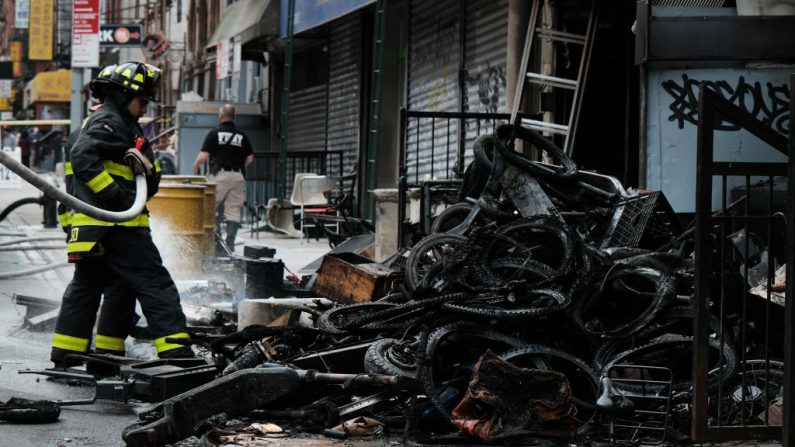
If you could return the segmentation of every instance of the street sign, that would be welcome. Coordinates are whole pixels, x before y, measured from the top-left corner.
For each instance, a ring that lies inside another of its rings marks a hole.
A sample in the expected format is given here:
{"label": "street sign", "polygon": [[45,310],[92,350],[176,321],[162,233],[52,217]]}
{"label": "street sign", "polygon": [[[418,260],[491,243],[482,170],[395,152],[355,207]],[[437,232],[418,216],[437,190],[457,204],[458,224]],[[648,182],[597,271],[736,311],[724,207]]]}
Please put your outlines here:
{"label": "street sign", "polygon": [[72,54],[71,67],[97,67],[99,64],[99,24],[100,0],[73,0],[72,41]]}
{"label": "street sign", "polygon": [[125,47],[140,46],[143,40],[142,29],[142,25],[136,24],[107,24],[100,26],[100,46],[105,47]]}

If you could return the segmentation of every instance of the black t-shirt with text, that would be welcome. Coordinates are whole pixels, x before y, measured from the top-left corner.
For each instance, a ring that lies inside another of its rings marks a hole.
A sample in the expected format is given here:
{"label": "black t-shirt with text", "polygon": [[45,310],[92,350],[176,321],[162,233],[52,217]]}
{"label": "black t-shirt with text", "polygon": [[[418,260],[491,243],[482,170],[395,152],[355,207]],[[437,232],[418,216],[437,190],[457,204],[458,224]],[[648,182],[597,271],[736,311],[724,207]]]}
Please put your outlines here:
{"label": "black t-shirt with text", "polygon": [[210,131],[204,141],[201,151],[209,152],[210,168],[211,174],[215,174],[221,170],[231,170],[244,172],[245,162],[246,157],[252,154],[252,148],[249,140],[246,135],[237,129],[232,122],[225,122]]}

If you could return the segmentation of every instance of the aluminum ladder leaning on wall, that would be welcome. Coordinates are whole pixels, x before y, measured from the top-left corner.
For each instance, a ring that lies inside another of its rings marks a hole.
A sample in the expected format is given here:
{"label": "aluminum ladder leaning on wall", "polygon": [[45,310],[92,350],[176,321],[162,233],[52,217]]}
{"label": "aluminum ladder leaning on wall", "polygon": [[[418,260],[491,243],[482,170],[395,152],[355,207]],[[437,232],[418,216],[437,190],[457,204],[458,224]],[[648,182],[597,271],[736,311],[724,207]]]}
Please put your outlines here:
{"label": "aluminum ladder leaning on wall", "polygon": [[[583,97],[598,16],[598,0],[590,0],[590,10],[585,34],[570,33],[556,29],[544,22],[545,8],[551,8],[550,4],[545,6],[546,0],[534,0],[530,10],[530,14],[514,99],[511,112],[511,122],[541,132],[561,135],[565,136],[564,151],[571,156],[578,119]],[[573,94],[567,120],[563,123],[555,123],[552,119],[536,120],[522,117],[520,124],[517,120],[525,92],[524,88],[527,83],[538,85],[554,94],[561,89],[573,90]],[[562,45],[582,45],[582,50],[576,79],[568,79],[529,71],[528,67],[535,58],[539,45],[533,45],[536,37]]]}

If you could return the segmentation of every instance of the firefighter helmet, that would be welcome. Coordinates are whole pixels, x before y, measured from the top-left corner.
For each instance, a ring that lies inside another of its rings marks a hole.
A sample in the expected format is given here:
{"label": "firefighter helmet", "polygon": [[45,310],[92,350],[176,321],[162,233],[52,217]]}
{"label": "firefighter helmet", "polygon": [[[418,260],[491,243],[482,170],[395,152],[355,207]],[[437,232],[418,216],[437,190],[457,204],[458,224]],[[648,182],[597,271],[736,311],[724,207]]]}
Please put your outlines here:
{"label": "firefighter helmet", "polygon": [[95,79],[91,82],[90,87],[92,94],[96,97],[101,98],[104,94],[104,89],[110,85],[114,85],[135,96],[139,96],[149,101],[158,103],[157,94],[157,89],[160,77],[160,69],[151,65],[139,62],[129,62],[117,65],[110,65],[103,68]]}

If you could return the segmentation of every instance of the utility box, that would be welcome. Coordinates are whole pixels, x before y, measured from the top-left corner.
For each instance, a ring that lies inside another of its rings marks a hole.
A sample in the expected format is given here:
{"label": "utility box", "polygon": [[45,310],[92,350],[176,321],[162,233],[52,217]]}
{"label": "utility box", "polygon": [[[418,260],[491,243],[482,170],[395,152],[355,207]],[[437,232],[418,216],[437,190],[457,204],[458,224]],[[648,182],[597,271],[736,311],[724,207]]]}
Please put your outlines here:
{"label": "utility box", "polygon": [[[227,103],[223,102],[211,102],[177,101],[176,114],[178,137],[177,170],[180,175],[193,175],[193,164],[209,131],[218,125],[218,115],[220,107]],[[259,104],[233,104],[236,110],[235,127],[245,133],[251,142],[254,152],[265,152],[268,139],[266,123],[268,118],[263,115]]]}
{"label": "utility box", "polygon": [[385,296],[389,290],[393,272],[390,268],[354,253],[337,253],[326,255],[323,259],[312,289],[316,294],[334,301],[347,304],[370,301]]}

